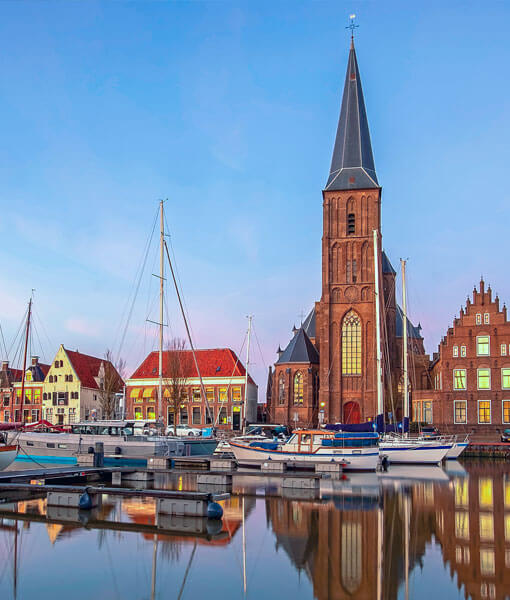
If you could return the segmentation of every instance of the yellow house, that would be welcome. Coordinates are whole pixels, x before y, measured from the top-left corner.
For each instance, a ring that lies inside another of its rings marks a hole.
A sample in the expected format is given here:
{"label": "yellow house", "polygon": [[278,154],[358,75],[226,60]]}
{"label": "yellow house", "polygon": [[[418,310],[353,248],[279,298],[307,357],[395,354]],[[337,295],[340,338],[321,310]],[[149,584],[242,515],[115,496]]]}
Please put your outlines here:
{"label": "yellow house", "polygon": [[44,381],[43,396],[43,404],[44,418],[54,424],[62,425],[80,421],[100,419],[104,417],[101,400],[103,391],[106,369],[113,369],[118,378],[118,389],[114,390],[120,393],[123,384],[122,380],[112,364],[104,359],[84,354],[66,349],[61,345],[51,365]]}

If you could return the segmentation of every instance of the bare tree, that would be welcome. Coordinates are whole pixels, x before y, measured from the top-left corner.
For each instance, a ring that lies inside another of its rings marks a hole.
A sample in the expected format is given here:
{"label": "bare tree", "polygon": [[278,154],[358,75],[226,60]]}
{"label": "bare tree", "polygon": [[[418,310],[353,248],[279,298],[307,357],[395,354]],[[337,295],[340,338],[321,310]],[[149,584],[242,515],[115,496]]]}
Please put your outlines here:
{"label": "bare tree", "polygon": [[174,436],[176,433],[176,428],[177,412],[180,405],[186,398],[188,381],[192,368],[192,363],[190,354],[186,349],[186,340],[179,338],[173,338],[170,342],[167,350],[165,354],[165,362],[163,370],[164,376],[163,382],[165,406],[168,415],[169,409],[173,410],[174,420]]}
{"label": "bare tree", "polygon": [[104,356],[104,359],[101,364],[98,376],[99,380],[99,401],[102,411],[103,419],[111,419],[115,418],[116,406],[116,394],[122,391],[124,385],[123,378],[123,374],[126,364],[124,360],[120,358],[115,364],[112,350],[107,349]]}

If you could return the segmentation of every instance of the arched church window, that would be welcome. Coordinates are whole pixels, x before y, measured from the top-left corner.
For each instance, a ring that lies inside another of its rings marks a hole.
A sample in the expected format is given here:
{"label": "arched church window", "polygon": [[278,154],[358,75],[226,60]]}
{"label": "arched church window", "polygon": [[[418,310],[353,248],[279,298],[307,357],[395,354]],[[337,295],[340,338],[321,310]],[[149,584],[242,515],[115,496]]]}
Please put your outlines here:
{"label": "arched church window", "polygon": [[342,329],[342,375],[361,375],[361,322],[359,317],[354,311],[350,311],[344,318]]}
{"label": "arched church window", "polygon": [[299,405],[303,404],[303,376],[301,372],[297,372],[294,377],[294,404]]}
{"label": "arched church window", "polygon": [[347,219],[347,235],[351,235],[355,234],[355,214],[353,213],[349,213]]}
{"label": "arched church window", "polygon": [[284,404],[285,400],[285,384],[283,375],[280,375],[278,385],[278,398],[279,404]]}

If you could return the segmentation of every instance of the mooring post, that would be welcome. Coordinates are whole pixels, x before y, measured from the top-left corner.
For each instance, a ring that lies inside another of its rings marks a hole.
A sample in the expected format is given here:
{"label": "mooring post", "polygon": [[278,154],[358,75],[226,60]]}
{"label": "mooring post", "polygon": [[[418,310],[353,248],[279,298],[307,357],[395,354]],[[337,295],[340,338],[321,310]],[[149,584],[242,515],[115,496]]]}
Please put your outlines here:
{"label": "mooring post", "polygon": [[97,442],[95,443],[94,454],[94,467],[103,467],[104,465],[104,443],[102,442]]}

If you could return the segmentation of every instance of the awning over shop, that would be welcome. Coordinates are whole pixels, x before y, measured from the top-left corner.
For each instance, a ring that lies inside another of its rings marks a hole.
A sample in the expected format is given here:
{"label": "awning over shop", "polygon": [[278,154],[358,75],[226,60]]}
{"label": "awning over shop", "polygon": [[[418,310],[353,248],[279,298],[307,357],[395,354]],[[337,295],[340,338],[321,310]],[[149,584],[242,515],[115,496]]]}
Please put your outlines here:
{"label": "awning over shop", "polygon": [[151,399],[156,397],[156,388],[145,388],[143,391],[143,398],[151,398]]}
{"label": "awning over shop", "polygon": [[133,388],[130,392],[129,397],[132,398],[139,398],[141,397],[142,389],[140,388]]}

